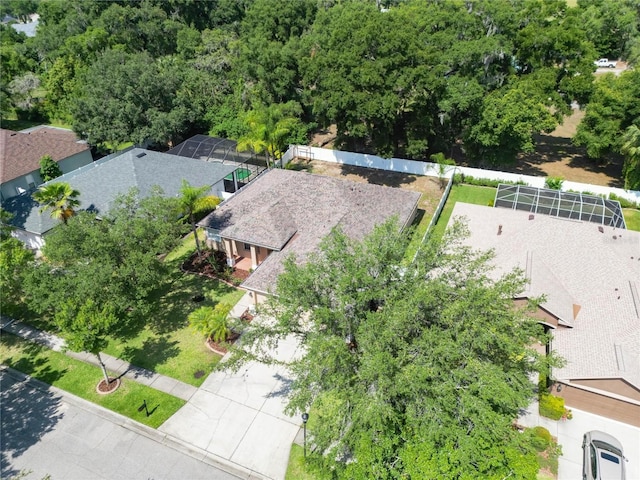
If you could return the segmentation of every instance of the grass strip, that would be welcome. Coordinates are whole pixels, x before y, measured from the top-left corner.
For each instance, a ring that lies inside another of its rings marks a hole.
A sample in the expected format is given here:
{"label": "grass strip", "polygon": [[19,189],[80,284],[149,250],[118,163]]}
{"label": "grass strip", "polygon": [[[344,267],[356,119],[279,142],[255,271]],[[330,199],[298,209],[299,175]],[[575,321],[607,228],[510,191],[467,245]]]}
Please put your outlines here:
{"label": "grass strip", "polygon": [[[0,338],[0,362],[32,377],[153,428],[157,428],[182,407],[185,401],[123,377],[120,387],[113,393],[106,395],[101,395],[96,392],[96,386],[102,378],[101,370],[97,367],[71,358],[62,353],[51,350],[13,335],[3,332]],[[148,417],[137,409],[146,401],[152,414]]]}
{"label": "grass strip", "polygon": [[622,210],[625,221],[628,230],[640,231],[640,210],[634,209],[626,208]]}
{"label": "grass strip", "polygon": [[437,238],[441,238],[445,231],[453,210],[455,203],[460,202],[486,206],[491,205],[495,197],[496,188],[483,186],[467,185],[453,185],[449,196],[438,221],[434,227],[431,234]]}

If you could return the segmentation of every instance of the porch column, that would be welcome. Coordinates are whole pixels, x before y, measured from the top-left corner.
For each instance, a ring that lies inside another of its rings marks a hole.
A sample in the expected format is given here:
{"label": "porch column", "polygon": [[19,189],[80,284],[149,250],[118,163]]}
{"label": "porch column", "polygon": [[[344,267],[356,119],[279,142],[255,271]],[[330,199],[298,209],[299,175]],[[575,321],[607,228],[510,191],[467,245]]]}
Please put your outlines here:
{"label": "porch column", "polygon": [[256,248],[254,245],[250,245],[251,256],[252,268],[253,269],[257,268],[258,265]]}
{"label": "porch column", "polygon": [[224,249],[227,255],[227,265],[231,267],[235,267],[235,260],[232,248],[231,241],[228,239],[223,239],[224,247]]}

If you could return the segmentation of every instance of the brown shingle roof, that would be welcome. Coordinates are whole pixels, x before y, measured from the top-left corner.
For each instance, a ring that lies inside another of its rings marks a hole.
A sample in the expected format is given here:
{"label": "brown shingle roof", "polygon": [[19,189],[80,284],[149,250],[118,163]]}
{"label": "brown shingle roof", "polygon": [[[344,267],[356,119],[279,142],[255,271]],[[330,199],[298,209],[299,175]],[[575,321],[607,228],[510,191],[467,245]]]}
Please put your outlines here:
{"label": "brown shingle roof", "polygon": [[89,149],[87,143],[78,143],[72,134],[52,129],[40,129],[30,133],[15,132],[10,130],[0,129],[0,184],[22,176],[41,168],[39,162],[44,155],[49,155],[57,162]]}
{"label": "brown shingle roof", "polygon": [[[561,219],[544,215],[536,215],[530,221],[528,212],[466,204],[457,202],[450,218],[458,216],[466,217],[471,234],[468,241],[474,247],[484,250],[494,248],[496,255],[494,261],[498,273],[508,271],[517,266],[528,271],[528,262],[533,262],[529,290],[536,295],[545,294],[547,299],[541,306],[561,317],[571,317],[573,304],[581,306],[570,328],[560,326],[554,330],[552,348],[568,361],[564,367],[554,369],[554,378],[563,381],[602,378],[620,378],[640,389],[640,300],[637,290],[640,279],[640,232],[602,226],[602,232],[592,223]],[[502,226],[502,233],[497,236],[498,226]]]}
{"label": "brown shingle roof", "polygon": [[263,174],[240,192],[222,204],[199,224],[219,231],[223,237],[275,250],[242,285],[249,289],[266,292],[273,286],[282,270],[282,261],[293,253],[299,262],[304,261],[308,254],[316,250],[320,242],[337,225],[352,239],[361,239],[377,225],[396,215],[401,227],[413,219],[421,193],[295,171],[275,169]]}

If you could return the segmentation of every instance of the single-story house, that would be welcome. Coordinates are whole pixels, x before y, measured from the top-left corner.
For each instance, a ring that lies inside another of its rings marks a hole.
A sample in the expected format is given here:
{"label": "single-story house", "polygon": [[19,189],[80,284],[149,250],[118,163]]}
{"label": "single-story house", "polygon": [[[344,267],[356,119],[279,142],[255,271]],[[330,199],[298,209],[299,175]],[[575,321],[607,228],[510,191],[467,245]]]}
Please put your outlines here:
{"label": "single-story house", "polygon": [[86,142],[78,140],[75,134],[71,131],[64,129],[48,127],[33,128],[29,133],[0,129],[0,191],[2,200],[10,198],[33,189],[43,183],[40,173],[40,160],[43,156],[48,155],[57,162],[63,174],[89,164],[93,161],[89,146]]}
{"label": "single-story house", "polygon": [[469,244],[478,249],[495,249],[496,275],[519,267],[526,274],[527,286],[515,303],[524,302],[526,298],[545,296],[536,315],[552,334],[550,348],[566,360],[566,366],[552,369],[553,394],[564,397],[568,405],[640,427],[640,232],[582,221],[509,209],[456,203],[451,218],[466,217],[470,231]]}
{"label": "single-story house", "polygon": [[[80,210],[90,210],[100,212],[107,212],[117,195],[125,194],[135,187],[142,197],[149,195],[154,186],[159,186],[167,196],[178,196],[184,178],[193,186],[210,186],[210,194],[222,197],[224,193],[224,177],[233,173],[237,167],[176,156],[138,148],[134,148],[114,157],[106,157],[55,179],[49,183],[66,182],[80,192]],[[51,218],[48,211],[40,212],[40,207],[32,198],[31,194],[23,194],[4,201],[2,206],[14,216],[11,222],[15,228],[14,235],[33,249],[40,249],[44,243],[44,235],[61,223]]]}
{"label": "single-story house", "polygon": [[273,169],[264,173],[231,198],[219,205],[217,209],[198,224],[205,228],[209,245],[226,253],[229,264],[252,272],[241,286],[253,293],[256,302],[270,293],[283,269],[283,260],[293,254],[298,262],[303,262],[308,255],[317,250],[320,242],[336,227],[340,227],[344,233],[355,240],[360,240],[376,226],[396,215],[402,227],[408,226],[413,221],[421,194],[405,190],[363,183],[291,170]]}

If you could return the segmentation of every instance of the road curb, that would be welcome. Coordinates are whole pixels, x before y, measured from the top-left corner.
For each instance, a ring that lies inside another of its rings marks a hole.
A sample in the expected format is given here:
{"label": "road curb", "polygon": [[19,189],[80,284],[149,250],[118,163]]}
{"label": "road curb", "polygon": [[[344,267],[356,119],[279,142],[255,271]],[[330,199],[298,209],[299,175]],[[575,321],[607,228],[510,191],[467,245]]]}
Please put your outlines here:
{"label": "road curb", "polygon": [[98,416],[108,421],[170,448],[244,480],[267,480],[267,478],[258,473],[226,459],[189,444],[168,434],[163,433],[127,417],[88,401],[59,388],[46,383],[5,365],[0,365],[0,371],[29,386],[42,391],[52,392],[60,396],[68,403]]}

